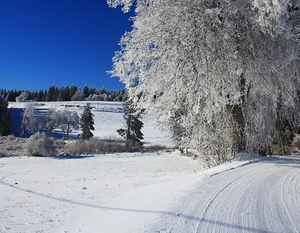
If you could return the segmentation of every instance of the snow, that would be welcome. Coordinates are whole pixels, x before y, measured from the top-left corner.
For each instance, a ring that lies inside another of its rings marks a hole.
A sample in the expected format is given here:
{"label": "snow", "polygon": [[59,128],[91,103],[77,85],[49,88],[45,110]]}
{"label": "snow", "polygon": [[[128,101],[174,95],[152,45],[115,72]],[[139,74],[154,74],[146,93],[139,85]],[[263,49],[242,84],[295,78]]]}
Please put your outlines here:
{"label": "snow", "polygon": [[[211,169],[205,169],[199,161],[188,157],[180,156],[179,152],[172,150],[152,153],[127,153],[58,158],[24,157],[8,157],[0,159],[0,233],[31,232],[89,232],[129,232],[133,233],[148,232],[244,232],[273,233],[278,232],[300,232],[300,226],[300,168],[300,155],[264,158],[252,157],[243,157]],[[144,135],[151,135],[145,141],[168,143],[168,137],[158,137],[163,134],[149,124]],[[98,122],[106,122],[105,125],[112,127],[117,120],[119,113],[104,116],[104,112],[94,115]],[[104,135],[99,132],[99,137]],[[106,129],[108,133],[113,131]]]}
{"label": "snow", "polygon": [[179,156],[178,152],[161,152],[163,153],[97,155],[89,157],[63,159],[51,158],[15,157],[0,159],[1,174],[0,183],[0,211],[1,233],[18,232],[244,232],[299,232],[300,185],[299,181],[300,173],[300,156],[268,158],[254,162],[244,161],[234,161],[205,171],[199,162],[190,158]]}
{"label": "snow", "polygon": [[80,232],[129,232],[154,219],[159,215],[161,209],[170,205],[180,196],[180,192],[192,186],[193,180],[182,182],[183,177],[190,176],[196,173],[201,167],[198,162],[189,158],[179,156],[177,152],[172,153],[126,154],[97,155],[90,157],[65,159],[21,157],[17,158],[3,158],[0,162],[1,169],[0,190],[1,194],[0,205],[1,212],[0,217],[1,227],[0,232]]}
{"label": "snow", "polygon": [[232,168],[220,173],[212,174],[197,185],[193,192],[190,193],[181,204],[169,212],[177,211],[178,216],[170,215],[163,216],[148,232],[233,232],[253,232],[264,233],[287,232],[300,232],[299,214],[300,204],[299,200],[300,196],[299,192],[300,184],[299,180],[300,174],[300,155],[293,156],[266,158],[254,163],[246,163],[245,165]]}

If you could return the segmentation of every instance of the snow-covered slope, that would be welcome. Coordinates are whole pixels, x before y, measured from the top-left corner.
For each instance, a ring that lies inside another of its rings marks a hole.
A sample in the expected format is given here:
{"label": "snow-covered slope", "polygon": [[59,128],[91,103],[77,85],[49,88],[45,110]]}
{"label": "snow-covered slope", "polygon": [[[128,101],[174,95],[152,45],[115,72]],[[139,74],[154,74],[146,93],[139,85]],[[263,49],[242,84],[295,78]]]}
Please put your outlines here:
{"label": "snow-covered slope", "polygon": [[[111,154],[82,157],[50,158],[22,157],[0,158],[0,233],[27,232],[54,233],[58,232],[113,233],[169,232],[228,233],[252,232],[263,233],[292,233],[300,232],[300,155],[268,158],[249,158],[245,160],[238,160],[207,170],[196,160],[181,156],[176,152]],[[95,115],[96,129],[95,135],[99,137],[114,137],[115,130],[122,125],[122,114],[116,110],[121,108],[121,103],[109,103],[104,108],[102,103],[98,106],[94,106],[93,111]],[[151,124],[145,116],[145,140],[151,143],[168,144],[168,138]],[[80,112],[84,103],[66,106]],[[66,108],[53,102],[52,108]],[[49,104],[45,108],[51,108]]]}
{"label": "snow-covered slope", "polygon": [[[98,138],[106,139],[115,138],[120,138],[116,131],[120,128],[124,127],[125,123],[123,117],[122,102],[89,101],[79,101],[71,102],[68,101],[64,102],[36,102],[30,103],[18,102],[10,102],[9,107],[16,109],[24,109],[27,104],[32,104],[38,109],[42,109],[46,110],[50,109],[61,110],[66,109],[70,111],[75,111],[80,116],[82,113],[85,105],[88,103],[91,105],[94,116],[95,125],[95,131],[93,131],[94,136]],[[172,146],[174,145],[169,136],[159,130],[148,118],[146,114],[143,114],[144,129],[143,127],[142,131],[144,134],[144,144],[162,144],[168,146]],[[17,120],[19,125],[20,125],[22,115],[22,111],[17,111],[18,116],[14,116],[16,122]],[[79,131],[75,131],[70,133],[73,135],[78,135]]]}

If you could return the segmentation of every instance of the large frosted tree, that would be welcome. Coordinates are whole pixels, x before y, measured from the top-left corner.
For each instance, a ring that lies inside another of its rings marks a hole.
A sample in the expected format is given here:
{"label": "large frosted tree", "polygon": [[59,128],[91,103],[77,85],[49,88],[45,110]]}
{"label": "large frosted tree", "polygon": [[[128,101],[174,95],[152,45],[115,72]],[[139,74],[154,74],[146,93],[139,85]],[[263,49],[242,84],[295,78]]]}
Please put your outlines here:
{"label": "large frosted tree", "polygon": [[125,12],[134,7],[133,31],[125,33],[120,42],[121,50],[117,52],[113,60],[114,64],[112,75],[117,76],[125,83],[131,100],[141,108],[145,108],[151,117],[166,131],[172,133],[182,149],[194,149],[199,155],[222,160],[241,152],[258,152],[264,149],[265,145],[276,129],[275,118],[280,95],[280,116],[296,124],[298,112],[297,106],[300,75],[299,50],[299,22],[299,2],[291,0],[187,0],[107,0],[108,4],[113,7],[121,5]]}

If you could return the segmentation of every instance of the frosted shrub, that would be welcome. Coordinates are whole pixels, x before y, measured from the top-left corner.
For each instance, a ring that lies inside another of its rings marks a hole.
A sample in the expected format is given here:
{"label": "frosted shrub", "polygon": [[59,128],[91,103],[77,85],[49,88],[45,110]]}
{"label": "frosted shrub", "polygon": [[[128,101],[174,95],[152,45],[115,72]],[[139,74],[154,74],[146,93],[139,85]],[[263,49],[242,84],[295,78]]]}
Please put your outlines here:
{"label": "frosted shrub", "polygon": [[47,136],[45,133],[36,133],[30,137],[25,145],[25,155],[30,156],[49,156],[54,155],[54,151],[53,140],[48,137]]}
{"label": "frosted shrub", "polygon": [[126,147],[124,142],[118,140],[116,141],[107,142],[102,140],[96,139],[91,139],[87,140],[82,140],[74,141],[66,145],[65,152],[65,154],[72,155],[93,154],[113,153],[116,152],[134,151],[138,151],[141,149],[140,147],[136,148],[135,147],[127,148]]}
{"label": "frosted shrub", "polygon": [[300,151],[300,136],[298,133],[294,138],[292,143],[293,149],[293,151],[299,153]]}
{"label": "frosted shrub", "polygon": [[100,140],[92,139],[83,141],[82,140],[73,142],[68,145],[66,150],[67,154],[76,155],[94,153],[106,153],[108,149],[107,144]]}
{"label": "frosted shrub", "polygon": [[67,145],[66,152],[68,154],[75,155],[82,154],[86,153],[85,147],[85,143],[82,141],[75,141],[77,142],[73,142]]}

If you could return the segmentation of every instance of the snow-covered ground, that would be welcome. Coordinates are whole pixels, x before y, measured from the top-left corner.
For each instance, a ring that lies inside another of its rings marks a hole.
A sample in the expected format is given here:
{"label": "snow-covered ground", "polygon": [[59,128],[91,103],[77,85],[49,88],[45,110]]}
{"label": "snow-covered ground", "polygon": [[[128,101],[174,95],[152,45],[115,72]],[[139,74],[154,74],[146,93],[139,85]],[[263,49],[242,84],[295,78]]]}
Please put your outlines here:
{"label": "snow-covered ground", "polygon": [[[206,179],[201,180],[202,175],[197,176],[198,182],[195,186],[181,202],[175,204],[168,212],[160,217],[159,221],[152,225],[152,227],[144,232],[195,232],[199,233],[206,232],[238,233],[242,232],[271,233],[300,233],[300,155],[265,158],[253,163],[247,163],[239,166],[235,166],[222,172],[212,172]],[[223,165],[218,168],[220,168],[228,165]]]}
{"label": "snow-covered ground", "polygon": [[300,231],[300,156],[267,158],[254,162],[244,161],[234,161],[209,170],[203,170],[201,164],[190,158],[179,156],[177,152],[166,152],[159,154],[123,154],[97,155],[90,157],[63,159],[23,157],[1,158],[0,163],[0,229],[0,233],[29,232],[138,232],[247,232],[270,233],[286,232],[291,233]]}
{"label": "snow-covered ground", "polygon": [[[180,156],[177,151],[155,153],[133,153],[98,155],[85,157],[47,158],[25,157],[0,158],[0,233],[31,232],[66,232],[70,233],[77,232],[97,233],[102,232],[118,233],[163,232],[196,232],[203,233],[238,232],[277,233],[282,232],[289,233],[300,232],[300,155],[269,158],[250,158],[233,161],[211,169],[205,170],[198,160]],[[150,125],[144,128],[145,135],[152,135],[154,139],[145,139],[163,144],[168,143],[168,139]],[[114,115],[110,115],[110,120],[115,121]],[[107,127],[115,124],[106,122]]]}

